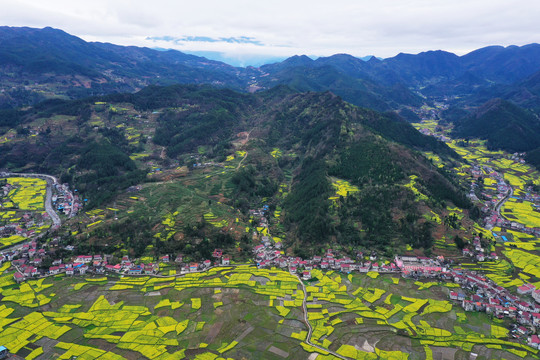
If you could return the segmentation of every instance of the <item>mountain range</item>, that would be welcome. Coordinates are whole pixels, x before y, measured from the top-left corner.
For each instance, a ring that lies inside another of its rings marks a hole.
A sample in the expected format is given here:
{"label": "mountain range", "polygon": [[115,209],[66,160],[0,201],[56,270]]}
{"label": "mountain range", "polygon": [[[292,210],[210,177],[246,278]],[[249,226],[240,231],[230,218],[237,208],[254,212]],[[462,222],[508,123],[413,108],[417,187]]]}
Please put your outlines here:
{"label": "mountain range", "polygon": [[300,91],[331,91],[353,104],[381,110],[394,109],[404,106],[415,106],[425,100],[422,96],[465,96],[481,92],[500,91],[500,87],[521,84],[533,89],[539,77],[532,76],[540,70],[540,44],[507,47],[493,46],[482,48],[462,56],[443,51],[429,51],[414,55],[401,53],[394,57],[381,60],[373,56],[368,62],[344,53],[314,60],[306,56],[294,56],[283,61],[258,67],[240,68],[173,50],[161,51],[131,46],[120,46],[104,43],[88,42],[51,27],[45,29],[0,27],[0,79],[4,85],[14,85],[19,92],[13,95],[5,89],[0,105],[4,107],[34,103],[50,95],[62,95],[73,98],[117,92],[134,91],[151,84],[167,85],[174,83],[205,83],[246,91],[253,91],[283,84]]}

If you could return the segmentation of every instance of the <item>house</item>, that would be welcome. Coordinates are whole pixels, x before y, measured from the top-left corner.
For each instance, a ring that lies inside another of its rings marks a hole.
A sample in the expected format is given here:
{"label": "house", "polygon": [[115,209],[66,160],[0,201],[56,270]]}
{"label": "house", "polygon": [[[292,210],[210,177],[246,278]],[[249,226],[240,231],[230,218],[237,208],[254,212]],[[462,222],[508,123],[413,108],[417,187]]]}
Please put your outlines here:
{"label": "house", "polygon": [[126,265],[125,264],[130,262],[129,258],[126,254],[125,256],[123,256],[121,261],[122,265]]}
{"label": "house", "polygon": [[0,346],[0,359],[3,359],[8,357],[9,356],[9,352],[8,349],[4,346]]}
{"label": "house", "polygon": [[155,264],[150,263],[143,266],[144,268],[144,273],[147,274],[155,274],[157,272],[158,266]]}
{"label": "house", "polygon": [[540,338],[537,336],[539,335],[531,335],[528,339],[528,345],[536,349],[539,349],[540,347]]}
{"label": "house", "polygon": [[230,263],[230,257],[227,255],[226,255],[222,257],[222,265],[229,265]]}
{"label": "house", "polygon": [[165,263],[169,263],[170,260],[169,255],[165,255],[160,258],[161,262]]}
{"label": "house", "polygon": [[212,262],[211,261],[207,259],[208,260],[204,260],[203,264],[205,268],[209,268],[212,264]]}
{"label": "house", "polygon": [[213,252],[212,257],[217,258],[221,258],[222,256],[223,251],[220,249],[215,249]]}
{"label": "house", "polygon": [[128,270],[128,274],[131,275],[141,275],[143,271],[143,268],[140,266],[134,266]]}
{"label": "house", "polygon": [[93,257],[90,255],[78,255],[74,261],[74,263],[79,264],[87,263],[91,262]]}
{"label": "house", "polygon": [[189,267],[189,271],[192,272],[196,272],[198,269],[198,263],[190,263]]}
{"label": "house", "polygon": [[531,313],[527,312],[528,311],[523,311],[518,319],[519,324],[528,325],[532,324],[532,317]]}
{"label": "house", "polygon": [[12,265],[16,266],[20,266],[19,267],[25,264],[27,260],[23,259],[12,260]]}
{"label": "house", "polygon": [[49,268],[49,273],[52,274],[58,274],[59,270],[59,267],[57,266],[53,266]]}
{"label": "house", "polygon": [[307,280],[311,279],[311,272],[309,271],[303,271],[303,277],[302,275],[303,280]]}
{"label": "house", "polygon": [[325,261],[322,261],[320,265],[321,267],[321,269],[327,269],[329,267],[329,263]]}
{"label": "house", "polygon": [[87,265],[83,265],[78,268],[80,274],[82,275],[86,274],[87,270],[88,272],[88,267]]}
{"label": "house", "polygon": [[449,294],[451,300],[457,300],[458,298],[458,293],[456,292],[450,292],[450,296]]}
{"label": "house", "polygon": [[346,273],[350,273],[351,272],[350,265],[350,264],[343,263],[339,266],[341,267],[341,271]]}
{"label": "house", "polygon": [[518,294],[523,295],[527,294],[531,294],[535,289],[535,286],[531,284],[525,284],[523,285],[518,287],[517,290]]}
{"label": "house", "polygon": [[527,335],[529,332],[529,330],[523,326],[519,326],[517,330],[517,332],[523,335]]}
{"label": "house", "polygon": [[532,313],[532,321],[533,325],[537,327],[540,326],[540,313],[534,312],[536,313]]}
{"label": "house", "polygon": [[66,275],[74,275],[74,269],[73,267],[70,267],[66,268]]}
{"label": "house", "polygon": [[24,275],[18,272],[15,272],[13,276],[14,276],[14,280],[18,283],[19,283],[25,280],[25,279]]}
{"label": "house", "polygon": [[[105,266],[105,270],[110,272],[114,272],[119,273],[121,269],[121,267],[118,263],[118,265],[111,265],[109,264]],[[67,274],[67,269],[66,272]]]}
{"label": "house", "polygon": [[519,302],[517,302],[517,307],[522,311],[529,311],[530,309],[530,305],[528,303],[521,301]]}
{"label": "house", "polygon": [[178,254],[175,259],[175,263],[178,263],[176,264],[182,263],[183,259],[183,255],[182,254]]}
{"label": "house", "polygon": [[462,305],[465,311],[473,311],[475,309],[474,304],[475,303],[469,300],[463,300]]}
{"label": "house", "polygon": [[62,260],[61,259],[57,259],[53,261],[52,264],[54,266],[56,266],[62,264]]}
{"label": "house", "polygon": [[30,266],[26,266],[23,270],[23,274],[27,277],[33,276],[37,274],[37,268]]}
{"label": "house", "polygon": [[293,266],[289,267],[290,274],[291,273],[295,274],[297,272],[297,268]]}

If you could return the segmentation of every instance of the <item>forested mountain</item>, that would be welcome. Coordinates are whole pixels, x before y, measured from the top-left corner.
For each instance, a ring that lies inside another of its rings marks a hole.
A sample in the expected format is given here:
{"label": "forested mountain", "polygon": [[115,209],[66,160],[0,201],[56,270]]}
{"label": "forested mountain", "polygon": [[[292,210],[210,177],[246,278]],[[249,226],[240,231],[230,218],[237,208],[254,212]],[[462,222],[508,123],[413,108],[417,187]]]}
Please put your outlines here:
{"label": "forested mountain", "polygon": [[[536,145],[535,117],[506,103],[491,99],[500,98],[538,115],[540,110],[540,44],[507,47],[491,46],[460,56],[444,51],[428,51],[416,55],[404,54],[381,60],[374,57],[367,61],[345,54],[338,54],[313,60],[306,56],[294,56],[279,63],[264,65],[258,68],[236,68],[223,63],[175,51],[161,51],[145,48],[88,42],[57,29],[47,28],[41,29],[0,27],[0,108],[10,109],[35,104],[50,98],[73,99],[117,93],[133,93],[149,85],[190,84],[210,84],[243,92],[263,91],[279,85],[286,85],[290,90],[298,92],[332,92],[352,104],[381,111],[396,111],[410,121],[419,119],[410,109],[442,99],[450,103],[452,109],[444,114],[443,120],[456,122],[456,134],[463,136],[479,136],[490,140],[491,146],[514,150],[534,149]],[[384,119],[370,125],[378,132],[382,126],[391,136],[411,139],[417,137],[411,129],[395,128],[400,120],[393,115],[385,115]],[[170,146],[170,153],[179,153],[188,144],[173,140],[158,139],[163,146]],[[15,121],[19,115],[17,111],[0,115],[0,121]],[[502,139],[503,134],[514,134],[526,140],[523,144],[513,139]],[[218,122],[217,114],[204,114]]]}
{"label": "forested mountain", "polygon": [[498,94],[501,88],[522,81],[540,70],[540,44],[507,47],[493,46],[477,50],[461,57],[445,51],[429,51],[415,55],[405,54],[382,60],[372,57],[369,62],[343,53],[313,60],[306,56],[295,56],[278,63],[265,65],[258,68],[236,68],[220,62],[175,51],[161,51],[145,48],[88,42],[57,29],[47,28],[43,29],[0,27],[0,81],[4,90],[0,95],[0,108],[9,108],[36,103],[49,97],[80,98],[87,96],[123,92],[133,92],[152,84],[166,85],[176,83],[204,83],[231,88],[242,91],[268,89],[280,84],[285,84],[298,91],[331,91],[356,105],[369,107],[379,110],[397,109],[407,106],[417,106],[425,100],[416,91],[428,96],[469,95],[483,93],[485,102],[491,93]]}
{"label": "forested mountain", "polygon": [[46,97],[57,95],[73,98],[117,92],[135,91],[152,84],[193,83],[209,83],[239,88],[243,86],[236,68],[222,63],[172,50],[168,51],[159,51],[146,48],[120,46],[102,43],[90,43],[57,29],[47,28],[43,29],[0,27],[0,81],[5,90],[0,97],[0,108],[36,103]]}
{"label": "forested mountain", "polygon": [[[193,85],[176,85],[168,87],[152,86],[133,94],[116,94],[73,101],[51,100],[26,110],[14,112],[2,124],[3,134],[17,134],[0,146],[0,167],[12,170],[37,171],[55,174],[72,183],[95,205],[106,203],[128,186],[144,182],[150,163],[160,166],[191,165],[193,157],[204,156],[206,162],[219,164],[235,154],[239,134],[249,132],[249,141],[243,148],[246,154],[242,164],[224,173],[230,184],[220,200],[244,212],[263,201],[283,209],[283,231],[309,244],[337,240],[344,243],[368,245],[389,250],[404,243],[429,249],[431,245],[431,225],[421,216],[427,209],[446,209],[446,203],[465,208],[472,206],[461,189],[447,173],[436,168],[416,150],[427,150],[451,161],[458,156],[443,143],[419,133],[401,118],[353,106],[330,92],[299,94],[284,86],[253,94],[244,94],[225,89]],[[348,181],[356,190],[352,193],[335,197],[334,182]],[[427,196],[420,202],[406,186],[414,177],[417,190]],[[144,154],[146,161],[133,161]],[[283,186],[291,190],[283,197]]]}
{"label": "forested mountain", "polygon": [[488,140],[488,145],[493,148],[501,148],[512,152],[517,151],[519,152],[532,150],[540,146],[540,121],[536,115],[521,108],[508,101],[500,99],[494,99],[489,101],[477,109],[473,114],[454,121],[456,135],[463,137],[476,137]]}

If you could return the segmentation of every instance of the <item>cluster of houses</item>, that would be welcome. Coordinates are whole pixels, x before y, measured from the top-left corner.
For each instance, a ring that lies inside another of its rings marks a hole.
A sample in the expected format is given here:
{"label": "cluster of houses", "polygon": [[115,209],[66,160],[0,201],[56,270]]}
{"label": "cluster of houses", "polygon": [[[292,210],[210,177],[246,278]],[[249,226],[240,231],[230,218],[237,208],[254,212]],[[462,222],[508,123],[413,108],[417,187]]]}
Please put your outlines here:
{"label": "cluster of houses", "polygon": [[[471,173],[474,179],[490,177],[496,182],[495,191],[485,189],[482,193],[483,197],[490,200],[485,202],[482,211],[485,215],[485,228],[490,229],[497,227],[518,231],[537,236],[540,236],[540,227],[533,228],[524,226],[518,222],[509,220],[504,217],[497,211],[496,206],[502,199],[508,195],[511,189],[510,185],[506,183],[502,174],[487,166],[480,167],[476,165],[471,168]],[[540,195],[533,192],[532,189],[527,189],[527,191],[520,199],[532,202],[536,208],[540,208]],[[469,197],[474,200],[478,200],[475,194],[475,189],[479,186],[474,182],[471,186],[471,190]],[[516,160],[514,157],[520,154],[514,154],[512,159]]]}
{"label": "cluster of houses", "polygon": [[[53,206],[57,211],[62,212],[67,216],[72,217],[76,215],[83,207],[83,203],[81,202],[78,194],[73,194],[70,190],[68,184],[55,184],[53,188],[55,190],[55,194],[52,196],[52,200]],[[74,191],[77,192],[77,190]]]}
{"label": "cluster of houses", "polygon": [[285,256],[282,251],[267,243],[254,247],[256,265],[260,268],[268,268],[272,267],[287,268],[291,273],[302,275],[303,279],[307,280],[311,278],[311,270],[316,269],[339,271],[345,273],[357,272],[366,273],[371,271],[385,273],[401,273],[405,277],[414,276],[419,273],[425,276],[434,276],[444,270],[444,258],[440,257],[436,259],[432,259],[427,257],[405,256],[396,256],[394,261],[386,262],[377,262],[377,256],[374,252],[365,258],[363,252],[358,252],[355,260],[348,257],[340,257],[339,254],[329,248],[323,256],[314,256],[310,259],[304,259],[297,257]]}
{"label": "cluster of houses", "polygon": [[487,261],[498,260],[498,256],[496,252],[491,252],[488,254],[486,250],[482,245],[480,237],[475,237],[471,245],[463,248],[462,251],[463,256],[467,257],[471,257],[475,259],[480,262]]}
{"label": "cluster of houses", "polygon": [[2,238],[17,235],[21,236],[25,238],[31,238],[37,235],[36,229],[43,227],[45,224],[44,220],[47,215],[48,214],[44,213],[39,215],[38,214],[24,213],[20,219],[13,223],[9,223],[2,226],[0,226],[0,237]]}
{"label": "cluster of houses", "polygon": [[[0,264],[4,261],[12,261],[12,264],[17,270],[14,275],[15,281],[20,282],[32,277],[56,275],[56,274],[77,275],[112,273],[130,275],[150,275],[157,274],[160,268],[159,263],[170,263],[171,259],[169,255],[165,255],[159,258],[159,261],[155,263],[141,263],[133,261],[126,255],[121,260],[119,264],[111,264],[112,255],[80,255],[75,257],[69,262],[65,263],[60,259],[54,260],[48,270],[39,270],[38,268],[46,254],[45,249],[37,249],[37,242],[23,245],[22,249],[9,252],[0,256]],[[178,254],[174,260],[174,263],[181,268],[181,273],[194,272],[206,270],[212,266],[227,265],[231,264],[229,255],[223,255],[223,250],[217,249],[213,253],[214,261],[206,260],[199,262],[184,263],[182,254]]]}
{"label": "cluster of houses", "polygon": [[451,291],[449,295],[450,299],[458,302],[465,311],[470,311],[485,312],[493,316],[501,319],[506,317],[514,320],[519,324],[515,330],[514,337],[524,337],[529,336],[530,345],[538,348],[538,343],[530,342],[537,339],[530,335],[540,330],[540,290],[536,290],[535,286],[531,284],[525,284],[517,289],[518,295],[531,295],[536,303],[525,301],[522,297],[511,294],[508,290],[496,284],[492,281],[477,274],[456,269],[446,273],[442,273],[441,278],[452,281],[460,285],[462,290],[467,290],[468,296],[462,291]]}

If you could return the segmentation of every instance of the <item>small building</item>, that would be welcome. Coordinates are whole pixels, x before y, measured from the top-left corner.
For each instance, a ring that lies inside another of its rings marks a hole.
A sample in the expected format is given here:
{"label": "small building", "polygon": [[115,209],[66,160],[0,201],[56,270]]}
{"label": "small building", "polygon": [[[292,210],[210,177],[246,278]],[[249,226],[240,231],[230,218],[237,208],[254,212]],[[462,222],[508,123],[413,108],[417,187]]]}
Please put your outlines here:
{"label": "small building", "polygon": [[83,275],[86,274],[87,270],[88,270],[88,266],[87,265],[83,265],[78,268],[79,272],[79,274]]}
{"label": "small building", "polygon": [[140,266],[137,266],[133,267],[128,270],[128,274],[131,275],[141,275],[143,270]]}
{"label": "small building", "polygon": [[13,276],[14,276],[14,280],[18,283],[19,283],[25,280],[25,279],[24,275],[18,272],[15,272]]}
{"label": "small building", "polygon": [[0,346],[0,359],[3,359],[8,357],[9,355],[8,349],[4,346]]}
{"label": "small building", "polygon": [[528,345],[536,349],[539,349],[540,347],[540,338],[537,336],[539,335],[531,335],[528,339]]}
{"label": "small building", "polygon": [[78,255],[74,261],[74,263],[79,264],[84,263],[88,263],[92,261],[93,257],[90,255],[80,255],[79,257]]}

